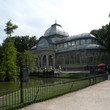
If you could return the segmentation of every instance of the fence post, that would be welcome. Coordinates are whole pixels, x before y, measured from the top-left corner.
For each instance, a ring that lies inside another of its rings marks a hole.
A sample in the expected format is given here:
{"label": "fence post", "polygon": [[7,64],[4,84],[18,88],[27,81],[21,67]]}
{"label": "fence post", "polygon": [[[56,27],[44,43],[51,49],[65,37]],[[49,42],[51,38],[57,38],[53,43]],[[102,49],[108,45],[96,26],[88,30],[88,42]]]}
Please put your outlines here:
{"label": "fence post", "polygon": [[105,75],[106,79],[107,81],[108,79],[108,74]]}
{"label": "fence post", "polygon": [[89,78],[89,85],[91,85],[91,78]]}
{"label": "fence post", "polygon": [[96,82],[96,77],[93,77],[93,84],[97,83]]}
{"label": "fence post", "polygon": [[21,103],[23,103],[23,69],[22,71],[23,68],[22,63],[21,61],[20,68],[20,93]]}

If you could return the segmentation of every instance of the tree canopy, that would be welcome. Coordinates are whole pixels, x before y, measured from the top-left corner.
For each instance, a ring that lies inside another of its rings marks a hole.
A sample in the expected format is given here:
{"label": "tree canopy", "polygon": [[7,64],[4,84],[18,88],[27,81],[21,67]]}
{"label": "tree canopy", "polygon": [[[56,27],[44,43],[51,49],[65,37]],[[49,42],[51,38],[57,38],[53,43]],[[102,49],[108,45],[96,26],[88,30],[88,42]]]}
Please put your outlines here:
{"label": "tree canopy", "polygon": [[5,73],[5,81],[9,81],[11,77],[15,77],[16,75],[16,68],[17,70],[16,61],[16,57],[17,53],[16,49],[14,45],[14,40],[10,37],[8,38],[7,39],[3,45],[2,61],[1,67],[2,65],[2,71],[6,72]]}
{"label": "tree canopy", "polygon": [[104,46],[110,51],[110,22],[109,24],[105,24],[107,25],[101,27],[101,28],[96,30],[96,29],[91,31],[90,33],[96,36],[96,38],[98,38],[99,43]]}
{"label": "tree canopy", "polygon": [[14,38],[15,40],[14,45],[15,43],[15,47],[16,47],[18,52],[24,52],[25,50],[29,50],[36,44],[37,40],[35,36],[30,37],[28,36],[15,36]]}
{"label": "tree canopy", "polygon": [[7,35],[11,36],[11,32],[12,34],[16,28],[17,30],[18,26],[13,24],[12,24],[11,20],[6,23],[6,28],[3,30],[5,31]]}
{"label": "tree canopy", "polygon": [[5,78],[5,81],[10,81],[10,79],[18,75],[17,72],[17,71],[20,72],[22,68],[21,69],[21,65],[27,65],[23,62],[27,59],[25,58],[28,58],[27,62],[26,62],[28,66],[28,69],[33,69],[31,68],[35,69],[36,68],[35,61],[36,57],[33,55],[31,51],[30,52],[31,47],[35,45],[37,41],[35,36],[31,37],[27,36],[16,36],[12,37],[11,35],[14,31],[14,30],[18,28],[18,26],[17,25],[13,25],[11,21],[11,20],[6,23],[6,28],[4,30],[6,33],[8,37],[5,39],[3,43],[0,47],[0,54],[1,52],[0,57],[0,79],[1,77],[1,76]]}

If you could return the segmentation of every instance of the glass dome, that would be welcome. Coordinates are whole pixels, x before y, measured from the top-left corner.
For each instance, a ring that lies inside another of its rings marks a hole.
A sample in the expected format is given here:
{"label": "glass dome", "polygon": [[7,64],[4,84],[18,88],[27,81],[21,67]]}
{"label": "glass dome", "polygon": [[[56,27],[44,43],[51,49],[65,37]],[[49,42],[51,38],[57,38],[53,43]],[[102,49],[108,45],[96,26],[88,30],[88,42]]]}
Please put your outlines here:
{"label": "glass dome", "polygon": [[44,34],[44,37],[46,37],[57,34],[57,35],[68,36],[69,36],[69,34],[63,30],[62,26],[56,23],[52,25],[51,26],[51,27],[46,30]]}

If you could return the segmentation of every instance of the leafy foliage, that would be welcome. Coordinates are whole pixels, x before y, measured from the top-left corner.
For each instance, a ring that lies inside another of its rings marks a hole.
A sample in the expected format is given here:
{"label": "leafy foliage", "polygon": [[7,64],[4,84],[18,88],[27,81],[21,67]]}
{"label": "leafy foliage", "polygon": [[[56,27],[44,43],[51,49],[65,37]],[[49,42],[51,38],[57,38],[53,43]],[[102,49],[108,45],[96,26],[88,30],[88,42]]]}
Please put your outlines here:
{"label": "leafy foliage", "polygon": [[0,69],[1,71],[1,67],[3,55],[3,46],[0,46]]}
{"label": "leafy foliage", "polygon": [[10,37],[6,39],[4,44],[3,45],[3,51],[2,64],[1,63],[2,67],[2,71],[6,72],[5,73],[5,77],[6,81],[10,80],[11,77],[15,77],[16,75],[16,67],[17,69],[16,62],[16,56],[17,52],[15,47],[14,46],[14,40]]}
{"label": "leafy foliage", "polygon": [[3,30],[5,31],[7,35],[11,36],[11,32],[12,34],[16,28],[17,30],[18,26],[17,25],[13,25],[11,22],[11,20],[6,23],[6,28]]}
{"label": "leafy foliage", "polygon": [[95,35],[98,39],[100,44],[104,46],[110,51],[110,23],[108,24],[104,25],[106,26],[101,26],[103,27],[97,30],[93,30],[92,29],[91,34]]}
{"label": "leafy foliage", "polygon": [[23,64],[28,66],[28,69],[31,70],[35,70],[37,68],[36,65],[36,61],[37,57],[33,55],[31,51],[29,50],[25,50],[23,57]]}
{"label": "leafy foliage", "polygon": [[16,47],[18,52],[24,52],[25,50],[29,50],[30,49],[35,45],[37,41],[35,36],[31,37],[27,36],[20,36],[22,37],[18,36],[13,37],[15,38],[15,43],[14,41],[15,47]]}
{"label": "leafy foliage", "polygon": [[[29,51],[32,47],[33,46],[35,45],[37,41],[35,36],[31,37],[27,36],[20,36],[22,37],[18,36],[12,37],[11,35],[14,31],[14,30],[18,28],[18,26],[11,23],[11,20],[6,23],[6,28],[4,30],[6,33],[8,37],[4,40],[4,42],[0,48],[0,54],[1,52],[0,57],[0,77],[3,76],[5,76],[5,81],[9,81],[10,79],[11,78],[16,76],[17,75],[16,70],[20,70],[21,73],[22,67],[23,65],[27,65],[25,64],[24,63],[27,63],[28,67],[28,69],[36,69],[35,61],[36,57],[32,55],[32,53],[33,52]],[[28,60],[25,62],[25,61],[27,58]]]}

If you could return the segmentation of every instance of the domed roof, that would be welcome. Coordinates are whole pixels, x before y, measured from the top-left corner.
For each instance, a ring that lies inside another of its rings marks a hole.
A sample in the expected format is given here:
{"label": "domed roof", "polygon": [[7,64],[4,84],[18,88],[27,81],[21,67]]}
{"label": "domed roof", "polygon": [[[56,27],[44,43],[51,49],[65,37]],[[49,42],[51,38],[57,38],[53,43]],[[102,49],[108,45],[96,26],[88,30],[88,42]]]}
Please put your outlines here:
{"label": "domed roof", "polygon": [[89,33],[83,33],[81,34],[72,36],[68,39],[73,39],[71,40],[75,39],[73,40],[77,39],[90,38],[97,38],[95,36]]}
{"label": "domed roof", "polygon": [[46,37],[57,34],[60,35],[65,36],[69,36],[69,34],[63,30],[62,26],[56,23],[52,25],[51,26],[51,27],[46,30],[44,34],[44,37]]}

